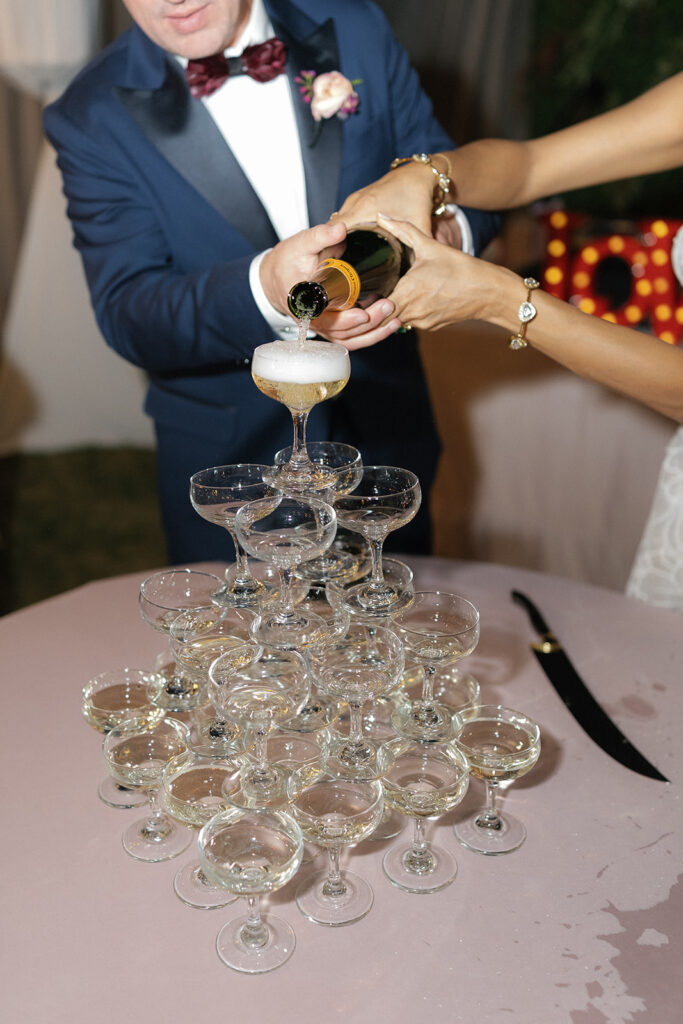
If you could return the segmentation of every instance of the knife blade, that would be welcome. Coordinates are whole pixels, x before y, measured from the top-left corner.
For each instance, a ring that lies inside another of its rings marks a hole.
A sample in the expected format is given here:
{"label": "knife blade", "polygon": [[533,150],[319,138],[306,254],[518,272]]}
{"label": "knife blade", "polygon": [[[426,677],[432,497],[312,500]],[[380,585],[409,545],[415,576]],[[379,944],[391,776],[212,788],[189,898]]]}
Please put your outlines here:
{"label": "knife blade", "polygon": [[511,593],[512,599],[526,610],[533,627],[540,637],[540,641],[531,644],[531,648],[549,680],[558,694],[583,730],[605,752],[622,765],[644,776],[666,782],[670,781],[640,753],[609,717],[590,692],[537,607],[530,598],[514,589]]}

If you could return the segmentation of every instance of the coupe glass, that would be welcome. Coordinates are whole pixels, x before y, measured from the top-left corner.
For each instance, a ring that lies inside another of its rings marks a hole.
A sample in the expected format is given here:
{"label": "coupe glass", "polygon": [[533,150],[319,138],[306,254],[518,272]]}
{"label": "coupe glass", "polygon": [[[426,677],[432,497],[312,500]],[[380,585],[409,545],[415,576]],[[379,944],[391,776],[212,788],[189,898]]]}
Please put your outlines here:
{"label": "coupe glass", "polygon": [[319,689],[333,699],[346,701],[349,706],[350,721],[348,737],[332,733],[330,741],[324,746],[321,763],[334,775],[361,780],[378,779],[387,769],[386,755],[379,756],[377,745],[363,731],[363,706],[396,688],[404,668],[404,653],[402,644],[393,631],[384,626],[369,626],[359,623],[351,626],[343,637],[322,644],[310,653],[309,660],[311,673]]}
{"label": "coupe glass", "polygon": [[329,857],[328,870],[311,872],[297,888],[296,901],[303,914],[315,923],[331,926],[347,925],[367,915],[373,903],[373,892],[368,883],[354,873],[340,870],[339,858],[342,847],[356,844],[369,836],[380,822],[383,811],[382,785],[377,781],[365,782],[336,778],[319,767],[305,767],[292,774],[289,783],[290,811],[300,826],[305,839],[316,845],[327,849]]}
{"label": "coupe glass", "polygon": [[252,376],[257,387],[266,395],[284,404],[292,415],[294,431],[292,449],[289,460],[279,467],[275,479],[269,478],[280,490],[301,489],[303,484],[317,491],[335,478],[335,471],[326,466],[313,462],[309,456],[306,443],[306,424],[311,409],[321,401],[335,396],[345,387],[350,375],[350,362],[348,350],[342,345],[327,342],[308,340],[303,336],[299,339],[290,341],[278,340],[255,348],[252,359]]}
{"label": "coupe glass", "polygon": [[241,655],[240,648],[217,657],[210,670],[211,687],[220,689],[225,695],[225,709],[228,716],[238,721],[249,737],[249,745],[253,747],[253,755],[243,767],[240,774],[240,789],[230,793],[230,803],[244,807],[280,806],[285,800],[288,771],[281,766],[269,763],[267,752],[267,736],[274,727],[289,718],[308,697],[309,687],[305,664],[300,655],[293,651],[268,650],[262,652],[258,658],[236,666],[236,661]]}
{"label": "coupe glass", "polygon": [[[185,673],[197,678],[203,686],[208,683],[210,666],[221,654],[247,643],[252,643],[250,631],[254,616],[252,612],[245,609],[212,607],[198,608],[182,613],[173,621],[170,631],[171,648],[177,663]],[[232,754],[244,748],[243,731],[236,722],[229,720],[222,712],[218,712],[207,721],[195,713],[191,727],[191,746],[196,749],[203,744],[209,748],[204,752],[227,755]]]}
{"label": "coupe glass", "polygon": [[[142,582],[139,595],[139,609],[143,619],[156,630],[168,637],[173,621],[183,612],[200,608],[214,610],[220,615],[215,597],[222,585],[221,580],[213,574],[191,569],[169,569],[153,574]],[[167,711],[178,712],[192,711],[206,703],[205,688],[195,675],[184,673],[170,654],[171,660],[160,668],[161,680],[154,700]]]}
{"label": "coupe glass", "polygon": [[335,510],[330,505],[315,497],[279,495],[276,499],[262,499],[243,506],[236,515],[235,525],[240,540],[247,552],[255,557],[272,563],[278,568],[281,580],[279,604],[265,606],[255,620],[252,632],[255,639],[266,646],[301,648],[317,642],[324,636],[327,628],[325,621],[317,615],[301,612],[293,600],[294,571],[304,562],[322,555],[333,541],[337,527]]}
{"label": "coupe glass", "polygon": [[297,871],[302,859],[303,841],[302,831],[290,815],[281,811],[230,809],[216,815],[201,829],[198,842],[200,860],[205,874],[215,883],[234,895],[247,897],[248,914],[229,921],[219,932],[216,942],[217,953],[224,964],[236,970],[250,974],[264,973],[280,966],[290,958],[295,946],[294,932],[286,921],[272,915],[262,920],[259,904],[260,896],[274,892],[287,883]]}
{"label": "coupe glass", "polygon": [[191,844],[192,836],[187,830],[179,827],[163,811],[159,797],[162,772],[166,764],[174,757],[187,751],[190,731],[178,720],[166,718],[146,729],[120,727],[112,730],[104,737],[103,750],[105,766],[116,782],[128,787],[144,791],[147,795],[151,812],[147,819],[136,821],[125,830],[122,837],[124,849],[134,858],[149,862],[165,861],[179,855]]}
{"label": "coupe glass", "polygon": [[456,742],[469,761],[471,774],[485,783],[487,797],[486,806],[466,820],[454,826],[455,835],[464,846],[479,853],[491,855],[507,853],[519,847],[526,837],[526,829],[522,822],[509,814],[501,814],[496,805],[497,788],[503,782],[511,782],[529,772],[538,760],[541,747],[539,726],[519,711],[501,706],[484,705],[477,708],[475,717],[462,722],[456,733]]}
{"label": "coupe glass", "polygon": [[401,736],[424,742],[443,742],[453,737],[452,708],[433,699],[433,679],[437,666],[458,661],[473,652],[478,642],[480,630],[478,611],[470,601],[457,595],[436,591],[432,592],[415,592],[411,605],[392,615],[392,625],[409,655],[424,667],[425,672],[421,698],[398,706],[391,719],[395,730]]}
{"label": "coupe glass", "polygon": [[228,606],[257,607],[267,591],[265,584],[254,577],[250,570],[247,556],[241,546],[234,527],[235,514],[242,505],[251,501],[273,495],[275,490],[269,484],[264,482],[263,475],[270,467],[258,464],[234,464],[207,468],[193,474],[190,480],[190,499],[193,507],[202,518],[226,529],[232,538],[235,550],[235,565],[226,569],[224,586],[220,592],[220,601]]}
{"label": "coupe glass", "polygon": [[[362,460],[358,449],[350,445],[331,441],[317,441],[307,443],[308,456],[314,464],[331,471],[332,475],[323,488],[315,489],[305,483],[298,489],[304,493],[313,493],[333,506],[338,495],[350,493],[358,484],[362,475]],[[354,539],[347,537],[341,538],[338,533],[332,545],[319,557],[306,562],[298,572],[302,577],[313,582],[323,582],[329,579],[348,579],[359,575],[366,561],[367,550],[358,537]],[[276,453],[273,470],[276,474],[282,465],[288,463],[292,454],[291,446]],[[296,487],[291,487],[290,492],[296,491]]]}
{"label": "coupe glass", "polygon": [[334,500],[340,525],[361,534],[370,545],[372,561],[372,573],[369,581],[359,583],[345,592],[345,600],[354,607],[366,612],[387,614],[404,603],[404,595],[388,583],[383,576],[382,555],[383,544],[389,532],[396,530],[410,522],[416,514],[421,504],[421,492],[418,478],[410,470],[384,466],[364,466],[361,480],[353,491]]}
{"label": "coupe glass", "polygon": [[[341,704],[318,691],[310,669],[310,660],[315,647],[302,648],[301,653],[309,673],[310,692],[307,700],[298,710],[295,716],[282,723],[281,728],[290,732],[307,733],[315,733],[328,728],[339,718],[341,711]],[[300,607],[302,614],[311,613],[325,620],[327,627],[323,642],[329,642],[345,635],[350,625],[349,612],[342,606],[335,608],[328,602],[325,585],[316,583],[310,586],[307,597]]]}
{"label": "coupe glass", "polygon": [[[225,794],[235,782],[241,763],[239,759],[223,759],[188,751],[171,759],[163,769],[161,779],[161,792],[164,809],[174,820],[189,828],[198,830],[216,814],[230,806]],[[196,859],[180,868],[174,879],[174,891],[183,902],[196,909],[215,909],[223,907],[235,899],[222,888],[215,886],[202,869],[201,863]]]}
{"label": "coupe glass", "polygon": [[427,820],[440,817],[459,804],[467,791],[469,780],[469,765],[467,759],[454,743],[439,746],[414,742],[400,738],[389,743],[393,758],[393,765],[382,780],[385,802],[399,812],[413,819],[413,842],[396,844],[384,855],[383,870],[388,879],[399,888],[412,893],[432,893],[449,885],[455,877],[458,868],[455,859],[445,848],[425,841],[425,825]]}
{"label": "coupe glass", "polygon": [[[154,703],[150,694],[150,682],[155,678],[149,672],[139,669],[124,668],[101,673],[90,680],[82,690],[82,711],[88,723],[101,734],[107,734],[114,728],[125,726],[145,728],[164,718],[165,711]],[[112,807],[126,809],[145,804],[148,798],[144,792],[130,789],[118,783],[107,773],[98,786],[98,795],[103,802]]]}

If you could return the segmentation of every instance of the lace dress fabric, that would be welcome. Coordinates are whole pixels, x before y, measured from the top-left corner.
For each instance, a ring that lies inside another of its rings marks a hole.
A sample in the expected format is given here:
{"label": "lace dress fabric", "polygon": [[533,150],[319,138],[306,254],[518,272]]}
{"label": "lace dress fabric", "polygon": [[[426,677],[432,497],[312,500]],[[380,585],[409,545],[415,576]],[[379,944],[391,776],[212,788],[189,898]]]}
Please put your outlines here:
{"label": "lace dress fabric", "polygon": [[[683,426],[679,426],[667,446],[647,523],[637,551],[626,588],[626,593],[649,603],[683,613]],[[683,286],[683,227],[675,237],[672,250],[673,269]]]}

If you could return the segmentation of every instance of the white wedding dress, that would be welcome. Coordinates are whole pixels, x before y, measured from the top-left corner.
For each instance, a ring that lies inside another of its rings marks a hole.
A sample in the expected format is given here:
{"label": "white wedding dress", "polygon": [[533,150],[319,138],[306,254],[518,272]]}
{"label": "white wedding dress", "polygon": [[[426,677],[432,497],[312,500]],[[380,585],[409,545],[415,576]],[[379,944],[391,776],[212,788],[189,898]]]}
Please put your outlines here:
{"label": "white wedding dress", "polygon": [[[683,426],[679,426],[667,446],[648,519],[639,545],[626,588],[627,594],[653,604],[683,613]],[[672,250],[672,264],[678,279],[683,286],[683,227],[675,237]]]}

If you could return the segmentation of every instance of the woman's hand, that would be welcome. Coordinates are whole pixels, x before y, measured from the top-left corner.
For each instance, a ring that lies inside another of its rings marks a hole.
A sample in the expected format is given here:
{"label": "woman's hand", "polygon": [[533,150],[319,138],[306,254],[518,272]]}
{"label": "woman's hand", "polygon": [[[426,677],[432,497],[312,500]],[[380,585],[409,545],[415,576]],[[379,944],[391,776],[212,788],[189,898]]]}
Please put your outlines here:
{"label": "woman's hand", "polygon": [[394,220],[379,214],[378,222],[414,251],[414,264],[399,281],[390,298],[403,325],[432,330],[463,320],[476,319],[493,319],[495,313],[493,300],[500,275],[515,277],[509,271],[465,254],[435,240],[413,225],[403,221]]}
{"label": "woman's hand", "polygon": [[410,162],[395,169],[368,186],[349,195],[341,208],[332,218],[343,220],[349,228],[363,224],[377,222],[379,211],[415,224],[426,233],[431,233],[434,185],[434,176],[429,166],[414,162]]}

